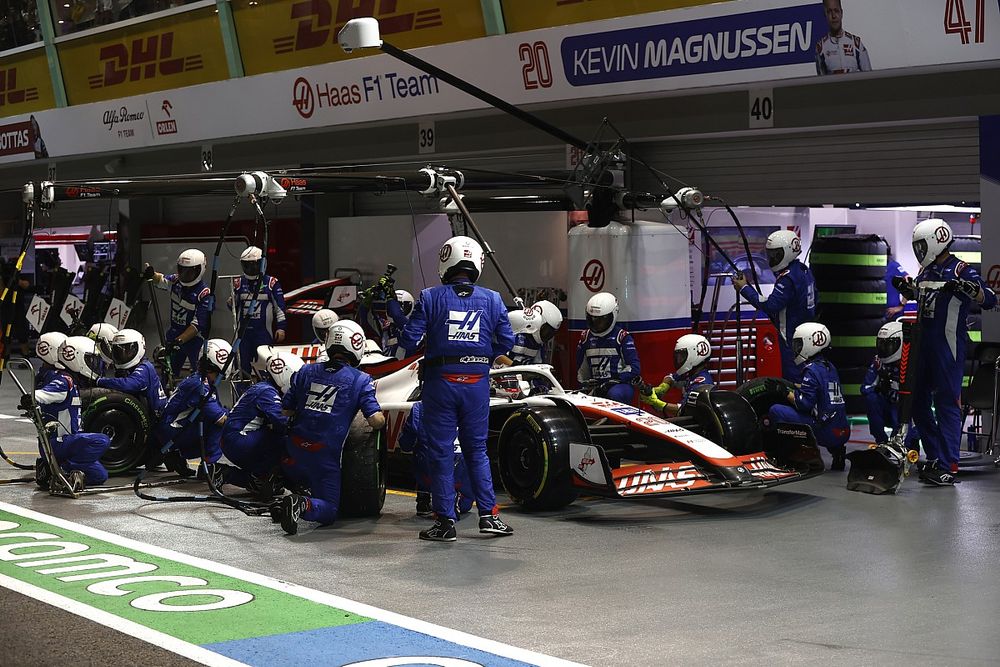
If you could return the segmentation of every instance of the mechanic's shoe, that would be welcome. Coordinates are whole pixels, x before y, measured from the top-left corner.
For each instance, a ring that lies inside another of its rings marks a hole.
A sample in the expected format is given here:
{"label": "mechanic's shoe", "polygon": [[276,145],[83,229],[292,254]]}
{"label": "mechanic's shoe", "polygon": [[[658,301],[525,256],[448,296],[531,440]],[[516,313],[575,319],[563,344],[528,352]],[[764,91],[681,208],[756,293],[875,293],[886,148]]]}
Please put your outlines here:
{"label": "mechanic's shoe", "polygon": [[283,494],[284,490],[283,479],[277,475],[259,475],[251,474],[247,489],[253,493],[256,499],[263,501],[268,501]]}
{"label": "mechanic's shoe", "polygon": [[832,471],[844,471],[846,468],[846,447],[842,447],[835,450],[831,451],[832,457],[832,461],[830,469]]}
{"label": "mechanic's shoe", "polygon": [[38,487],[43,490],[49,490],[51,483],[51,471],[50,467],[44,458],[37,458],[35,466],[35,480]]}
{"label": "mechanic's shoe", "polygon": [[85,490],[86,486],[85,473],[79,470],[74,470],[65,476],[69,485],[71,490],[75,493]]}
{"label": "mechanic's shoe", "polygon": [[277,524],[281,522],[281,506],[282,498],[277,498],[272,501],[268,507],[268,512],[272,523]]}
{"label": "mechanic's shoe", "polygon": [[447,542],[453,542],[457,540],[457,532],[455,526],[455,521],[447,518],[438,518],[433,526],[419,533],[419,538],[423,540]]}
{"label": "mechanic's shoe", "polygon": [[953,486],[958,483],[957,474],[947,470],[935,466],[926,469],[922,472],[920,480],[926,484],[936,486]]}
{"label": "mechanic's shoe", "polygon": [[198,467],[197,474],[197,479],[210,482],[210,486],[217,490],[221,489],[226,482],[226,465],[218,463],[203,463]]}
{"label": "mechanic's shoe", "polygon": [[178,451],[172,450],[163,455],[163,463],[167,469],[183,477],[191,477],[195,475],[195,471],[191,469],[186,460]]}
{"label": "mechanic's shoe", "polygon": [[920,464],[918,461],[918,481],[924,483],[930,483],[929,478],[930,472],[936,468],[939,460],[935,459],[933,460],[928,460]]}
{"label": "mechanic's shoe", "polygon": [[504,536],[513,534],[513,529],[508,525],[496,514],[480,516],[479,527],[480,533]]}
{"label": "mechanic's shoe", "polygon": [[431,502],[431,494],[428,492],[417,492],[416,497],[416,515],[420,517],[429,517],[433,516],[433,512]]}
{"label": "mechanic's shoe", "polygon": [[279,517],[280,523],[286,534],[291,535],[297,534],[298,524],[298,520],[307,507],[306,501],[303,497],[296,495],[290,495],[282,498],[280,502]]}

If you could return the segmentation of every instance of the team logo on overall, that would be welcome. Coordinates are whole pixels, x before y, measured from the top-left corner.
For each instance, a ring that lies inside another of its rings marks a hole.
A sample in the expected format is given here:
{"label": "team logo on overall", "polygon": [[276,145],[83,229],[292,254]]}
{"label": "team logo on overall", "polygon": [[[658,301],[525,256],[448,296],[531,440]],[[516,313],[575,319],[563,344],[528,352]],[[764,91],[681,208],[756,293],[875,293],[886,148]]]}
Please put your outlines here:
{"label": "team logo on overall", "polygon": [[339,388],[334,385],[327,385],[319,383],[311,383],[310,387],[307,393],[307,398],[305,406],[305,410],[326,413],[331,413]]}
{"label": "team logo on overall", "polygon": [[479,342],[480,325],[482,314],[482,310],[470,311],[459,311],[451,310],[447,321],[448,327],[448,340],[455,341]]}

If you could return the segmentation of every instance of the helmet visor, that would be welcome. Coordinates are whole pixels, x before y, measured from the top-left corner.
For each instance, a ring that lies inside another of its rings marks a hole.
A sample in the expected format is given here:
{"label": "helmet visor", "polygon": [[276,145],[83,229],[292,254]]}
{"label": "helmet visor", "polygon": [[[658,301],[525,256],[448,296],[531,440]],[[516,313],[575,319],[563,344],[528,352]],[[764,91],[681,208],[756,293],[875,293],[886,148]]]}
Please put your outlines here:
{"label": "helmet visor", "polygon": [[876,339],[876,353],[882,360],[891,358],[898,352],[901,347],[902,343],[901,337],[895,336],[890,337]]}
{"label": "helmet visor", "polygon": [[783,261],[785,254],[784,248],[768,248],[766,251],[768,264],[771,269],[777,266]]}
{"label": "helmet visor", "polygon": [[800,356],[804,346],[804,339],[796,337],[792,341],[792,349],[793,353],[796,357]]}
{"label": "helmet visor", "polygon": [[109,339],[98,337],[96,341],[100,353],[105,359],[112,360],[114,359],[113,354],[113,349]]}
{"label": "helmet visor", "polygon": [[100,354],[96,353],[88,353],[84,354],[84,365],[96,376],[100,376],[102,373],[102,360]]}
{"label": "helmet visor", "polygon": [[557,330],[553,327],[547,323],[544,323],[540,329],[539,334],[542,341],[548,341],[552,339],[555,335]]}
{"label": "helmet visor", "polygon": [[919,263],[922,265],[928,253],[928,244],[926,239],[920,239],[913,242],[912,245],[914,254]]}
{"label": "helmet visor", "polygon": [[613,314],[609,314],[596,316],[587,313],[587,321],[589,329],[596,334],[608,331],[611,327],[614,320]]}
{"label": "helmet visor", "polygon": [[182,283],[192,283],[197,281],[200,275],[202,269],[201,266],[184,266],[178,265],[177,270],[178,280]]}
{"label": "helmet visor", "polygon": [[402,310],[403,315],[409,317],[413,309],[413,303],[408,301],[404,302],[400,302],[401,312]]}
{"label": "helmet visor", "polygon": [[242,270],[244,275],[252,278],[256,277],[260,274],[261,260],[248,260],[244,261],[241,261]]}
{"label": "helmet visor", "polygon": [[688,356],[688,349],[678,349],[674,351],[674,359],[675,369],[680,369],[684,364],[687,360]]}
{"label": "helmet visor", "polygon": [[138,342],[128,342],[130,343],[119,344],[111,346],[111,353],[110,357],[116,366],[122,367],[134,360],[138,352]]}

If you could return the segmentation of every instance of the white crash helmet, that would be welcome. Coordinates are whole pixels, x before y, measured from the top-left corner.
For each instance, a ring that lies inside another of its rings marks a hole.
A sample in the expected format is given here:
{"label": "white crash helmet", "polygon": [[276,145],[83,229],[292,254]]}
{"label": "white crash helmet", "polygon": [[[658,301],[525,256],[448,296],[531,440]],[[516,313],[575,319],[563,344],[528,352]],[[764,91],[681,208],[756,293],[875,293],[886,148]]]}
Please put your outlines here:
{"label": "white crash helmet", "polygon": [[355,366],[359,363],[364,355],[366,336],[361,326],[356,322],[349,320],[340,320],[332,325],[329,329],[325,343],[328,359],[332,359],[337,354],[343,355]]}
{"label": "white crash helmet", "polygon": [[526,327],[523,332],[532,334],[537,343],[541,344],[551,339],[562,324],[563,316],[559,308],[549,301],[541,300],[524,310]]}
{"label": "white crash helmet", "polygon": [[60,346],[58,350],[58,360],[66,368],[84,378],[94,380],[101,376],[101,355],[97,348],[97,342],[85,336],[69,336]]}
{"label": "white crash helmet", "polygon": [[241,253],[240,259],[243,275],[249,278],[257,278],[260,274],[263,255],[261,248],[254,246],[250,246]]}
{"label": "white crash helmet", "polygon": [[902,355],[903,331],[903,327],[902,322],[896,321],[886,323],[880,328],[876,337],[876,352],[881,362],[888,364],[894,363],[900,360]]}
{"label": "white crash helmet", "polygon": [[140,363],[146,354],[146,342],[144,337],[139,331],[132,329],[124,329],[117,332],[111,341],[111,359],[116,369],[130,369]]}
{"label": "white crash helmet", "polygon": [[586,307],[586,318],[588,326],[593,334],[600,337],[608,334],[616,324],[619,307],[617,298],[609,292],[602,292],[590,298]]}
{"label": "white crash helmet", "polygon": [[[231,344],[227,340],[216,338],[208,340],[203,350],[201,358],[199,360],[199,370],[204,373],[214,370],[219,372],[223,371],[232,352]],[[231,369],[234,364],[230,364]]]}
{"label": "white crash helmet", "polygon": [[922,221],[915,226],[912,235],[912,245],[914,254],[921,268],[925,268],[931,264],[944,252],[950,247],[954,239],[952,230],[947,222],[941,219],[932,218]]}
{"label": "white crash helmet", "polygon": [[510,322],[512,330],[515,335],[525,332],[527,329],[527,323],[528,317],[535,317],[536,315],[532,313],[529,313],[528,309],[517,309],[508,312],[508,318]]}
{"label": "white crash helmet", "polygon": [[201,279],[206,269],[206,258],[203,252],[194,248],[183,251],[178,257],[177,264],[177,278],[181,285],[188,286],[192,286],[198,283]]}
{"label": "white crash helmet", "polygon": [[91,326],[86,336],[97,342],[99,352],[106,362],[112,363],[111,348],[111,342],[115,335],[119,332],[118,328],[113,325],[105,323],[98,323]]}
{"label": "white crash helmet", "polygon": [[447,283],[453,275],[459,271],[465,271],[469,276],[470,280],[474,283],[480,278],[484,263],[484,253],[482,248],[476,240],[466,236],[455,236],[445,242],[439,253],[439,277],[443,283]]}
{"label": "white crash helmet", "polygon": [[256,348],[251,364],[251,368],[258,380],[263,380],[267,379],[267,360],[276,354],[276,350],[271,345],[261,345]]}
{"label": "white crash helmet", "polygon": [[264,363],[264,370],[282,394],[286,394],[291,384],[292,376],[304,365],[304,361],[299,357],[286,351],[272,351],[271,356],[266,359]]}
{"label": "white crash helmet", "polygon": [[707,338],[698,334],[686,334],[677,340],[674,350],[674,359],[677,376],[683,376],[701,366],[711,357],[711,346]]}
{"label": "white crash helmet", "polygon": [[403,315],[408,317],[412,312],[415,303],[414,298],[411,293],[405,290],[400,289],[395,291],[395,296],[401,308]]}
{"label": "white crash helmet", "polygon": [[312,317],[312,326],[316,339],[324,344],[327,333],[330,327],[340,319],[338,315],[333,310],[324,308],[316,312]]}
{"label": "white crash helmet", "polygon": [[796,327],[793,335],[791,345],[793,353],[796,355],[794,360],[796,364],[802,364],[819,354],[831,344],[831,334],[827,327],[819,323],[813,322],[806,322]]}
{"label": "white crash helmet", "polygon": [[794,260],[801,255],[801,240],[795,232],[788,230],[780,230],[770,234],[765,243],[768,265],[775,272],[783,270]]}
{"label": "white crash helmet", "polygon": [[36,355],[44,362],[50,365],[58,367],[62,367],[58,357],[58,349],[67,338],[65,334],[58,332],[50,332],[41,335],[36,344]]}

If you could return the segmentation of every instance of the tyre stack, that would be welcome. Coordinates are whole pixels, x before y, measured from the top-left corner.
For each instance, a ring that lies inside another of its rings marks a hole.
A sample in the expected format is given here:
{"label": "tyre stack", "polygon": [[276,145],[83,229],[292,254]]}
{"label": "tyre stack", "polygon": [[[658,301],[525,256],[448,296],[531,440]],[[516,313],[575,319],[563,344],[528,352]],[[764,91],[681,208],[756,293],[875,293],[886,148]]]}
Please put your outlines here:
{"label": "tyre stack", "polygon": [[838,370],[849,414],[866,414],[865,404],[859,390],[865,374],[873,358],[876,334],[883,323],[887,300],[885,277],[888,258],[888,244],[883,237],[876,235],[837,235],[813,239],[810,251],[810,267],[815,278],[818,296],[817,319],[830,330],[833,339],[826,356]]}
{"label": "tyre stack", "polygon": [[[950,249],[951,253],[974,268],[985,281],[988,276],[983,276],[981,262],[981,235],[956,235]],[[968,322],[969,336],[970,340],[968,347],[964,382],[964,386],[968,386],[970,380],[975,346],[981,341],[982,323],[982,317],[981,308],[977,303],[973,303],[970,308]]]}

